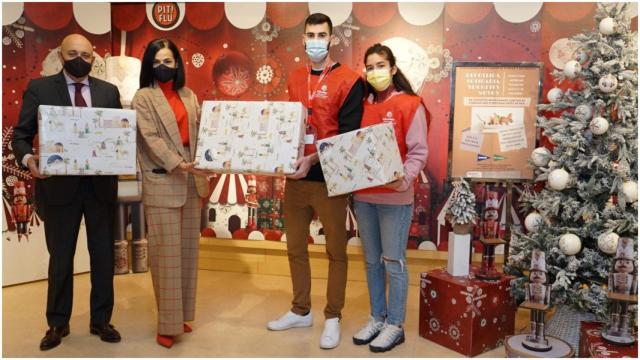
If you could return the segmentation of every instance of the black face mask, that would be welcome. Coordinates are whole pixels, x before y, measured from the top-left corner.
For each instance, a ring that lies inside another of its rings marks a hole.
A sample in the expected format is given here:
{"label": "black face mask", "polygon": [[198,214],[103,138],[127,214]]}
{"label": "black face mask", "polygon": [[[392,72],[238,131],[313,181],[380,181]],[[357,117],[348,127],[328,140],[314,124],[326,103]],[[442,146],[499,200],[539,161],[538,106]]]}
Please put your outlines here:
{"label": "black face mask", "polygon": [[63,67],[67,72],[73,76],[78,78],[82,78],[86,76],[91,72],[92,64],[85,61],[80,57],[76,57],[75,59],[69,60],[64,61]]}
{"label": "black face mask", "polygon": [[174,79],[177,69],[168,67],[166,65],[162,64],[155,68],[154,69],[154,75],[157,80],[164,83]]}

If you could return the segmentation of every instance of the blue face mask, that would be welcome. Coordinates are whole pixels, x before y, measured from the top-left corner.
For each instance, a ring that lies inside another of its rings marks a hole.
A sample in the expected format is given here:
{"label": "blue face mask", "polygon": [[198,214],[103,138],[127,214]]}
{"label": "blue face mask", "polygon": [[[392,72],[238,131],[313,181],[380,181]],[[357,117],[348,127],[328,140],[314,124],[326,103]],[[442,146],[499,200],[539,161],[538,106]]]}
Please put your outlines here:
{"label": "blue face mask", "polygon": [[329,45],[327,40],[319,40],[313,39],[311,40],[306,40],[306,48],[305,50],[309,58],[313,62],[319,62],[326,58],[328,54],[328,49]]}

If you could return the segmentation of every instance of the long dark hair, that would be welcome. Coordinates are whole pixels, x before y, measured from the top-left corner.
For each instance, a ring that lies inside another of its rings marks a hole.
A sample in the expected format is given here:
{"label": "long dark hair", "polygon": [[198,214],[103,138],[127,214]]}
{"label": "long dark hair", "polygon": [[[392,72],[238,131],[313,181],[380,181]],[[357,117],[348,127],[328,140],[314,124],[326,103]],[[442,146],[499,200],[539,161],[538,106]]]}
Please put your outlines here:
{"label": "long dark hair", "polygon": [[146,48],[142,59],[140,77],[140,88],[152,86],[154,81],[154,75],[153,62],[158,51],[164,48],[170,49],[174,57],[177,67],[175,76],[173,80],[173,89],[176,90],[181,89],[185,84],[185,79],[184,64],[177,47],[171,40],[164,38],[159,38],[151,41]]}
{"label": "long dark hair", "polygon": [[[364,60],[365,66],[368,57],[373,54],[377,54],[389,61],[391,67],[396,66],[396,59],[393,53],[390,48],[386,46],[379,43],[376,43],[367,49],[365,53]],[[417,95],[412,88],[410,83],[399,68],[396,67],[397,70],[395,74],[392,79],[393,84],[396,90],[412,95]],[[367,82],[368,93],[375,93],[374,88]]]}

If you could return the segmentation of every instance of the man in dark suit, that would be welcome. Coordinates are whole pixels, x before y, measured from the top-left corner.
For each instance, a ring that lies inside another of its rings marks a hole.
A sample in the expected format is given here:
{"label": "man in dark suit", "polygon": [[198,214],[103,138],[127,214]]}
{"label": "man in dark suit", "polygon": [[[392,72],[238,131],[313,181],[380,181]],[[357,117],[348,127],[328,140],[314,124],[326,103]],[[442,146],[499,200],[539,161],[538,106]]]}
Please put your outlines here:
{"label": "man in dark suit", "polygon": [[68,335],[73,296],[73,271],[74,257],[81,219],[84,214],[91,269],[91,284],[90,305],[91,311],[90,332],[107,342],[120,342],[121,336],[110,323],[114,301],[113,286],[113,225],[117,192],[117,176],[43,176],[38,169],[38,155],[33,155],[33,140],[37,133],[38,124],[37,113],[39,105],[116,108],[121,108],[120,97],[117,87],[104,81],[88,76],[94,59],[92,43],[82,35],[72,33],[61,42],[60,58],[64,66],[59,74],[30,81],[24,95],[18,125],[14,128],[13,149],[17,161],[30,170],[31,174],[35,179],[35,199],[38,213],[43,217],[47,247],[50,256],[48,274],[48,294],[46,315],[49,328],[40,344],[40,350],[47,350],[55,347],[61,343],[61,338]]}

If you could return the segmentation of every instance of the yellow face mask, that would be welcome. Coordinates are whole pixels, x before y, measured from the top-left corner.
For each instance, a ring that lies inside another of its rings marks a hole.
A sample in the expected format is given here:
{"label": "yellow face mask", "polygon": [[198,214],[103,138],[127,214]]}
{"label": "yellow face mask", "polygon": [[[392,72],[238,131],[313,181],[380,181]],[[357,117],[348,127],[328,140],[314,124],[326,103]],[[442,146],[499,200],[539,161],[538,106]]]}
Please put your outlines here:
{"label": "yellow face mask", "polygon": [[383,69],[374,69],[367,72],[367,81],[376,91],[380,92],[386,90],[389,86],[391,84],[392,78],[390,71],[390,69],[385,68]]}

